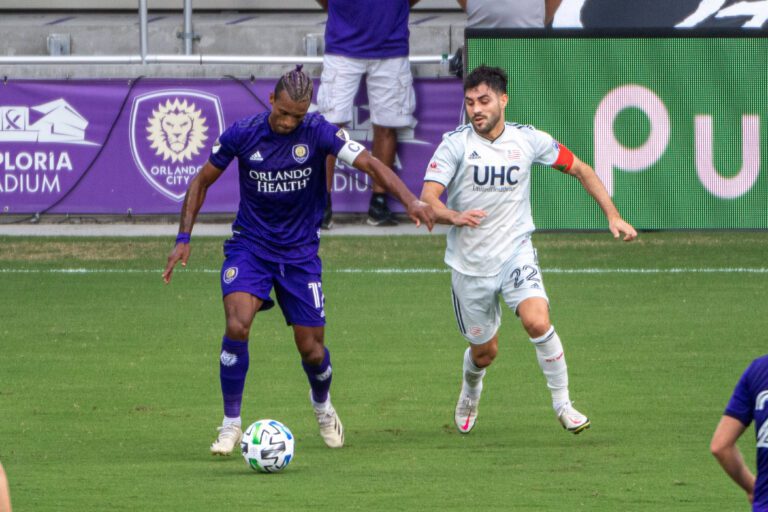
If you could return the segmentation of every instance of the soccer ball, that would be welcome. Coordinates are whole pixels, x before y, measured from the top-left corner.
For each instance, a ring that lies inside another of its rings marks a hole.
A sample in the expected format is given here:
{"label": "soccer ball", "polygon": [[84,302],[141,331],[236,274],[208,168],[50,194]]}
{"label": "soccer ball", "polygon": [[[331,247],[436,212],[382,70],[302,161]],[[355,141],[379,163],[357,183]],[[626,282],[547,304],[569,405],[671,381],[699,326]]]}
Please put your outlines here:
{"label": "soccer ball", "polygon": [[281,471],[289,464],[293,457],[294,451],[294,437],[289,429],[278,421],[270,419],[262,419],[251,424],[244,432],[241,443],[241,450],[246,463],[254,470],[263,472],[272,473]]}

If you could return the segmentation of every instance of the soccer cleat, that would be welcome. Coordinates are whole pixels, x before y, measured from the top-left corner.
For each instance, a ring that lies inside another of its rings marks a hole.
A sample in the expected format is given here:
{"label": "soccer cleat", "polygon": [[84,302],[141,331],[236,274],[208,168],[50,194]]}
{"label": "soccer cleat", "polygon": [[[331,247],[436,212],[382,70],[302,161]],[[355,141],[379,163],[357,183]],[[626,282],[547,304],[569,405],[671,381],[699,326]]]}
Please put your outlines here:
{"label": "soccer cleat", "polygon": [[591,427],[590,419],[574,408],[571,402],[568,402],[558,410],[558,418],[564,429],[574,434],[578,434]]}
{"label": "soccer cleat", "polygon": [[[327,446],[331,448],[339,448],[343,446],[344,442],[344,428],[333,406],[330,402],[330,396],[326,408],[319,409],[313,405],[314,412],[320,429],[320,434]],[[310,400],[312,397],[310,390]]]}
{"label": "soccer cleat", "polygon": [[455,423],[460,433],[466,434],[470,432],[474,426],[477,418],[478,412],[479,397],[473,399],[462,390],[455,409]]}
{"label": "soccer cleat", "polygon": [[370,202],[368,213],[367,224],[374,226],[395,226],[399,224],[394,215],[387,206],[385,198],[382,196],[374,196]]}
{"label": "soccer cleat", "polygon": [[220,455],[225,456],[231,454],[235,447],[239,445],[242,437],[242,431],[239,425],[231,424],[229,425],[225,425],[217,428],[218,432],[217,438],[211,446],[210,450],[212,455]]}

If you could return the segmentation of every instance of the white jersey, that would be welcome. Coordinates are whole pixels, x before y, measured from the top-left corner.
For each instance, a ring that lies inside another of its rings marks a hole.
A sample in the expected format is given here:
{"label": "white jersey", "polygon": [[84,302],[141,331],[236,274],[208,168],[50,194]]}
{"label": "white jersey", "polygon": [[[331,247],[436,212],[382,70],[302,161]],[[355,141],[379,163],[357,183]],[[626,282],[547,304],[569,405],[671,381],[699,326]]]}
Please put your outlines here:
{"label": "white jersey", "polygon": [[446,264],[461,273],[473,276],[492,276],[498,274],[506,261],[512,256],[522,240],[535,230],[531,213],[530,190],[530,173],[533,162],[551,166],[558,158],[560,146],[551,136],[530,126],[505,122],[504,132],[493,142],[477,134],[469,123],[445,135],[428,166],[424,181],[435,181],[447,187],[447,207],[457,211],[477,209],[486,211],[487,216],[477,228],[451,226],[447,237]]}

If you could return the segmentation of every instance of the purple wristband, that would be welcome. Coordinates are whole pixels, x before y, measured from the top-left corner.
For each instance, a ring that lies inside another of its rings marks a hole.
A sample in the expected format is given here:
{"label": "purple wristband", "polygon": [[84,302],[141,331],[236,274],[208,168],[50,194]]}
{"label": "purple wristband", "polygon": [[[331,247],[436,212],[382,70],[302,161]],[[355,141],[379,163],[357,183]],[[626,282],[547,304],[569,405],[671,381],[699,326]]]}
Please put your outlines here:
{"label": "purple wristband", "polygon": [[176,239],[176,244],[183,243],[188,244],[190,243],[191,235],[190,233],[183,233],[179,232]]}

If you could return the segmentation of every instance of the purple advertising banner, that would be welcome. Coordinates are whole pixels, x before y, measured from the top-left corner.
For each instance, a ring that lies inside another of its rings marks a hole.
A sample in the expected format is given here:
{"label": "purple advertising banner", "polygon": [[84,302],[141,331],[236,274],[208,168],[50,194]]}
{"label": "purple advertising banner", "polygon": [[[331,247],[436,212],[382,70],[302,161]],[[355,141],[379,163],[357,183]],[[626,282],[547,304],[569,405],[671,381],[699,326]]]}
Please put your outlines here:
{"label": "purple advertising banner", "polygon": [[[174,80],[142,79],[138,80],[38,81],[10,81],[0,85],[0,211],[6,214],[178,214],[188,184],[207,160],[213,143],[224,129],[239,119],[269,109],[269,95],[275,80],[239,81],[235,79],[207,80]],[[415,81],[417,103],[415,127],[399,130],[396,169],[413,193],[419,194],[425,169],[443,133],[452,130],[460,123],[462,88],[458,79],[427,79]],[[335,212],[367,212],[371,183],[369,176],[339,164],[333,179],[333,203]],[[208,192],[203,212],[228,213],[236,211],[239,200],[235,162]],[[355,101],[353,120],[347,127],[351,137],[370,148],[373,133],[364,89]],[[393,204],[394,211],[402,211],[401,205]]]}

